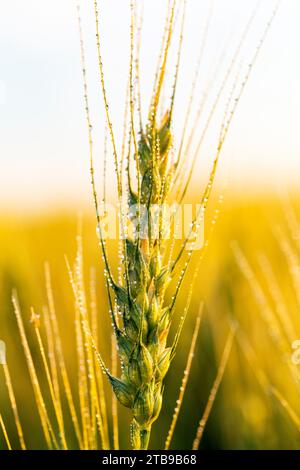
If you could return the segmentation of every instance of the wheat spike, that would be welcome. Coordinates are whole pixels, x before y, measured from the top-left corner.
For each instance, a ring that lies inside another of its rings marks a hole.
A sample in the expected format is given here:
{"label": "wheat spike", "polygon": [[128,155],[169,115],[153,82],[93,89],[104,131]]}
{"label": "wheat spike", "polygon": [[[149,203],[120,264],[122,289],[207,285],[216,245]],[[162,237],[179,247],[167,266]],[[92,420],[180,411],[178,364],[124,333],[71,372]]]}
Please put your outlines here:
{"label": "wheat spike", "polygon": [[[170,105],[166,109],[161,120],[158,116],[167,70],[175,23],[177,0],[169,1],[162,44],[147,121],[145,125],[140,122],[140,132],[136,132],[134,66],[138,59],[133,56],[140,53],[134,47],[136,32],[136,14],[135,1],[130,0],[130,9],[129,113],[129,134],[127,168],[127,214],[120,213],[121,227],[124,219],[132,220],[131,210],[136,210],[136,224],[131,237],[121,228],[124,241],[121,256],[124,270],[119,270],[118,283],[114,278],[101,228],[94,171],[92,129],[89,111],[84,52],[81,28],[79,24],[85,105],[89,139],[92,187],[106,279],[111,314],[121,367],[120,378],[107,370],[97,348],[93,347],[102,370],[108,378],[118,401],[132,411],[131,438],[134,449],[148,449],[151,429],[159,415],[162,404],[163,381],[172,361],[184,320],[184,315],[170,347],[168,342],[174,307],[192,256],[193,248],[189,249],[170,302],[165,293],[182,258],[193,230],[198,230],[209,201],[222,149],[238,104],[248,81],[253,67],[271,24],[275,13],[266,28],[250,63],[233,104],[230,97],[228,107],[221,130],[208,182],[201,197],[201,207],[193,221],[189,234],[184,240],[176,257],[172,260],[172,248],[167,265],[164,261],[168,246],[164,236],[169,227],[160,210],[157,219],[153,224],[152,212],[157,205],[161,207],[169,202],[176,172],[176,163],[174,159],[174,138],[172,129],[173,109],[182,46],[186,1],[182,2],[182,21],[180,30],[175,77]],[[94,9],[100,81],[108,127],[112,146],[117,182],[117,191],[119,203],[123,192],[115,135],[109,109],[102,58],[102,40],[100,32],[100,18],[97,0],[94,0]],[[225,367],[223,361],[211,394],[215,394]],[[182,202],[191,177],[192,165],[179,200]],[[88,329],[84,312],[79,308],[84,330]],[[233,67],[233,61],[221,87],[221,94]],[[244,40],[243,36],[232,61],[237,59]],[[211,112],[212,116],[219,101],[219,94]],[[199,257],[202,258],[207,246],[206,242]],[[136,168],[133,175],[131,170],[132,162]],[[141,116],[141,105],[139,99],[138,110]],[[193,158],[197,158],[199,143]],[[225,348],[225,359],[229,349]],[[146,208],[146,216],[142,213]]]}

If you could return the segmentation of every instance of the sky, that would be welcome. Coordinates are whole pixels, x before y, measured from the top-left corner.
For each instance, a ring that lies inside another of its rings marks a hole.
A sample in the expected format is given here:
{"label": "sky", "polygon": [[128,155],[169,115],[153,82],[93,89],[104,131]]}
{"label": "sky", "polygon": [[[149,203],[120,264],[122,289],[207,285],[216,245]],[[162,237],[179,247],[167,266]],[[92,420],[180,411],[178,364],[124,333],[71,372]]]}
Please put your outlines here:
{"label": "sky", "polygon": [[[0,207],[31,208],[74,202],[79,206],[90,199],[87,131],[84,113],[76,5],[74,0],[0,0]],[[300,94],[299,89],[300,77],[299,40],[300,0],[283,0],[258,58],[233,120],[223,152],[220,173],[225,175],[226,183],[238,190],[256,191],[281,186],[297,186],[300,167]],[[203,42],[205,24],[209,26],[188,129],[200,103],[205,99],[205,105],[196,134],[197,143],[246,25],[258,0],[188,0],[183,47],[174,118],[174,132],[177,136],[182,128],[198,56]],[[103,0],[99,2],[105,78],[110,109],[118,144],[121,140],[129,59],[129,0]],[[199,174],[205,175],[214,155],[218,131],[234,82],[241,83],[276,2],[272,0],[262,0],[240,54],[237,59],[200,152],[199,163],[194,172],[193,183],[197,187]],[[104,112],[98,73],[92,0],[81,0],[81,13],[86,53],[90,104],[92,117],[99,185],[101,181],[105,129]],[[140,66],[143,112],[146,116],[166,10],[166,0],[137,0],[139,11],[144,8]],[[180,20],[180,13],[177,20],[168,73],[170,84],[174,74],[174,63]],[[111,158],[110,146],[108,167],[109,187],[114,186]],[[170,90],[166,89],[164,95],[167,104]],[[238,93],[238,86],[232,96]]]}

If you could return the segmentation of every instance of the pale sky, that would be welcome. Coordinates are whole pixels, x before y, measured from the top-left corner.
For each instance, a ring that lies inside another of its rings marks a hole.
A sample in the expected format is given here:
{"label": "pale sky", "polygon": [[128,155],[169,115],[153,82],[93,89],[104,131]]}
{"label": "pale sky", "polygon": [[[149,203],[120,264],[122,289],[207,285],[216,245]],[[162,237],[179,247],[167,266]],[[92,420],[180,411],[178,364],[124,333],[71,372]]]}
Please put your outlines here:
{"label": "pale sky", "polygon": [[[67,200],[75,201],[79,205],[90,198],[87,136],[83,106],[78,34],[76,14],[76,2],[72,0],[0,0],[0,206],[44,206]],[[232,187],[242,188],[273,187],[298,183],[300,164],[300,91],[300,61],[299,56],[300,34],[300,0],[282,0],[282,4],[262,50],[235,117],[223,152],[220,172],[225,171]],[[200,74],[199,85],[196,90],[194,114],[198,103],[212,79],[216,65],[220,63],[216,80],[211,86],[206,108],[197,136],[200,133],[244,28],[258,0],[188,0],[187,17],[173,131],[178,132],[182,124],[208,12],[212,4],[212,16]],[[100,20],[103,37],[103,57],[109,103],[116,134],[121,134],[129,55],[129,0],[99,0],[102,7]],[[138,5],[144,3],[144,19],[141,48],[141,83],[145,116],[149,97],[167,2],[163,0],[137,0]],[[92,118],[95,136],[95,155],[101,167],[103,143],[104,117],[98,78],[93,15],[93,0],[82,0],[82,20],[85,38]],[[233,79],[239,70],[241,82],[245,69],[253,54],[276,2],[272,0],[263,0],[233,73]],[[193,180],[211,159],[215,148],[214,140],[231,88],[230,81],[216,113],[216,120],[207,136]],[[170,79],[174,76],[171,56]],[[177,37],[175,33],[173,47],[174,56]],[[114,184],[110,174],[110,185]]]}

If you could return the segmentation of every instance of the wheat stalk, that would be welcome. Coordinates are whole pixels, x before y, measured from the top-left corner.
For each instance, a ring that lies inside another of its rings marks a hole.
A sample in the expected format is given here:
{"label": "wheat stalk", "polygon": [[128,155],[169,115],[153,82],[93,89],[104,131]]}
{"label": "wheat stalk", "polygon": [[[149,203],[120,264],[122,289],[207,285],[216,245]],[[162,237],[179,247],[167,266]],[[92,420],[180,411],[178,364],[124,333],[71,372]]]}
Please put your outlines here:
{"label": "wheat stalk", "polygon": [[[92,130],[87,93],[86,73],[82,33],[79,19],[81,51],[87,121],[89,132],[92,183],[100,240],[103,256],[112,318],[122,372],[119,378],[109,372],[100,358],[102,366],[120,403],[132,410],[131,436],[134,449],[148,449],[151,428],[159,415],[162,404],[163,380],[174,357],[179,335],[169,345],[168,338],[176,299],[192,255],[192,250],[188,250],[188,256],[171,300],[167,302],[166,293],[176,267],[183,256],[189,237],[185,239],[177,256],[172,260],[172,247],[168,265],[164,264],[164,257],[168,247],[164,235],[168,228],[161,211],[155,228],[151,219],[152,208],[167,203],[174,185],[182,169],[178,165],[185,135],[184,129],[178,159],[174,159],[172,124],[175,95],[182,47],[186,2],[182,3],[182,15],[175,76],[170,104],[160,121],[158,117],[158,108],[165,79],[169,52],[173,33],[176,1],[169,2],[164,32],[147,124],[143,129],[140,117],[140,134],[135,130],[135,113],[133,73],[134,68],[135,6],[131,0],[129,87],[130,143],[127,169],[127,190],[128,206],[137,206],[137,224],[132,239],[125,233],[122,256],[124,263],[124,283],[114,279],[102,233],[94,174]],[[207,186],[202,197],[202,212],[197,214],[191,230],[198,229],[210,196],[219,158],[237,106],[276,11],[276,9],[264,32],[235,99],[233,100],[234,88],[229,100],[228,109],[233,99],[232,111],[226,110],[215,157]],[[112,145],[117,181],[119,204],[124,192],[115,136],[109,108],[102,58],[102,41],[100,30],[98,1],[94,0],[94,7],[100,82],[104,100],[105,112]],[[205,127],[204,136],[237,57],[256,13],[255,9],[234,55]],[[198,144],[180,199],[181,203],[185,195],[202,141],[203,135]],[[135,164],[135,190],[130,168],[131,155]],[[141,208],[146,208],[147,221],[142,221]],[[120,213],[121,224],[131,215]],[[120,314],[122,323],[117,322]]]}
{"label": "wheat stalk", "polygon": [[[172,132],[173,109],[182,47],[186,2],[182,2],[181,24],[175,75],[171,99],[162,119],[158,119],[158,108],[165,79],[169,52],[174,28],[174,20],[177,1],[169,2],[166,23],[147,123],[143,128],[140,118],[140,134],[135,130],[135,94],[133,76],[134,67],[135,5],[131,2],[129,87],[130,143],[127,170],[127,191],[128,207],[137,206],[137,225],[131,239],[122,228],[124,239],[122,255],[124,269],[124,282],[116,281],[112,272],[102,231],[94,173],[92,130],[87,89],[85,59],[81,26],[80,35],[86,114],[89,133],[91,174],[97,221],[104,263],[113,324],[122,371],[120,378],[109,372],[100,356],[100,362],[120,403],[132,411],[131,436],[133,449],[148,449],[152,425],[159,417],[163,396],[163,381],[174,357],[182,325],[172,341],[168,341],[175,303],[192,255],[192,250],[188,251],[186,260],[171,300],[167,300],[166,292],[177,267],[183,256],[189,237],[184,240],[177,256],[172,261],[172,245],[168,264],[163,264],[168,245],[164,236],[168,228],[161,210],[155,228],[151,219],[151,210],[156,205],[162,206],[170,201],[171,192],[180,172],[179,162],[184,138],[184,133],[178,158],[174,159],[174,138]],[[208,182],[202,197],[202,208],[193,221],[191,231],[200,227],[210,197],[220,155],[235,112],[253,67],[277,9],[276,8],[265,30],[247,70],[236,98],[233,98],[235,85],[231,94],[222,125],[216,154]],[[105,83],[101,48],[102,42],[99,19],[100,15],[97,0],[94,5],[100,83],[104,100],[104,107],[112,146],[117,182],[119,205],[124,192],[120,170],[120,165]],[[198,145],[179,199],[181,203],[187,190],[198,153],[206,131],[256,13],[256,8],[245,30],[225,77]],[[131,156],[135,165],[134,180],[130,171],[130,160]],[[130,213],[120,213],[121,226],[126,218],[130,219]],[[142,218],[141,209],[146,207],[146,221]],[[122,319],[119,325],[118,316]]]}
{"label": "wheat stalk", "polygon": [[[65,395],[78,444],[80,449],[96,449],[100,440],[102,449],[110,449],[110,441],[106,401],[100,367],[109,380],[117,400],[131,411],[131,441],[134,449],[148,449],[152,424],[158,419],[163,401],[164,380],[175,354],[191,299],[193,285],[198,273],[198,263],[186,305],[173,338],[169,336],[174,317],[175,305],[193,254],[193,248],[187,248],[193,230],[199,230],[210,198],[220,156],[237,107],[278,7],[273,11],[239,88],[235,79],[227,104],[208,181],[201,196],[201,208],[192,221],[190,232],[181,243],[178,253],[174,255],[175,243],[164,237],[170,228],[161,210],[154,225],[150,215],[156,206],[162,207],[176,199],[181,203],[184,199],[203,140],[231,74],[256,13],[252,15],[230,64],[196,146],[189,169],[181,163],[190,150],[201,114],[201,105],[187,143],[185,142],[186,128],[183,132],[178,153],[175,147],[173,131],[174,107],[184,33],[186,2],[169,1],[147,121],[144,126],[142,121],[139,73],[140,27],[135,27],[136,18],[135,3],[131,0],[130,54],[124,128],[121,153],[119,157],[109,105],[102,59],[102,42],[98,1],[93,0],[100,84],[103,95],[107,129],[111,141],[117,184],[120,222],[123,239],[120,243],[122,266],[117,280],[114,275],[103,233],[95,179],[92,123],[90,115],[84,45],[79,10],[78,14],[84,97],[88,133],[91,181],[114,335],[112,350],[112,370],[108,369],[99,352],[95,279],[92,273],[90,283],[91,306],[87,304],[84,281],[82,243],[80,229],[77,241],[77,255],[74,268],[67,264],[75,301],[74,323],[78,369],[76,388],[79,396],[79,407],[75,402],[65,362],[54,303],[49,266],[45,265],[48,307],[43,310],[44,325],[47,333],[45,345],[41,335],[39,318],[33,309],[33,324],[51,399],[51,414],[46,404],[30,349],[16,293],[13,294],[13,303],[42,427],[47,447],[67,449],[69,445],[65,430],[61,394]],[[198,447],[227,363],[233,338],[230,333],[203,418],[200,422],[194,446]],[[172,85],[170,102],[163,108],[162,91],[167,84],[167,68],[174,34],[176,17],[180,19],[174,79]],[[8,370],[5,366],[6,382],[18,432],[21,448],[26,448]],[[211,17],[209,12],[185,120],[186,127],[193,103],[193,97]],[[178,400],[181,406],[188,378],[200,323],[198,318],[184,377]],[[116,399],[112,401],[113,447],[119,449],[119,435]],[[131,218],[132,206],[137,206],[137,224],[131,237],[125,225]],[[175,410],[166,446],[170,445],[180,409],[179,405]],[[5,425],[0,414],[0,424],[7,446],[11,448]],[[199,255],[199,264],[208,246],[208,238]],[[122,368],[118,377],[117,354]],[[128,201],[125,209],[121,202],[124,195]],[[171,284],[179,269],[176,285]],[[147,218],[143,218],[142,208],[146,208]],[[136,113],[139,120],[138,131],[136,127]],[[128,152],[126,157],[126,138],[128,138]],[[217,215],[213,219],[211,232],[216,221]],[[165,110],[160,118],[159,109]],[[104,203],[106,187],[104,178]]]}

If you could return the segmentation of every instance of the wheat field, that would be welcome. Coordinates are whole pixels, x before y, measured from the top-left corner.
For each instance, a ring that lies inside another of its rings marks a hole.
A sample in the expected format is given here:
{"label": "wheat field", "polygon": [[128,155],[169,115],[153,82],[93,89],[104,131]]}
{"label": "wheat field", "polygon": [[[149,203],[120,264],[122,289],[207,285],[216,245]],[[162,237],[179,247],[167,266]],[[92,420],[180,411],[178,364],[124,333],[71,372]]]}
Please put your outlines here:
{"label": "wheat field", "polygon": [[[106,74],[105,9],[101,1],[93,0],[90,4],[94,30],[94,67],[90,61],[91,47],[85,21],[86,10],[77,5],[78,56],[85,141],[86,164],[90,182],[90,205],[78,213],[75,204],[57,205],[45,211],[4,212],[0,219],[0,449],[104,450],[193,449],[299,449],[300,415],[297,404],[299,395],[300,299],[300,214],[298,194],[287,190],[242,191],[230,185],[230,177],[224,177],[223,154],[234,123],[281,6],[277,0],[264,12],[257,35],[250,36],[260,16],[261,0],[254,4],[230,52],[227,44],[214,60],[210,77],[202,84],[203,61],[214,17],[213,2],[209,3],[194,72],[180,82],[185,40],[188,0],[167,0],[162,18],[160,40],[147,42],[157,52],[150,91],[143,88],[146,66],[142,59],[144,13],[143,2],[128,2],[127,70],[120,75],[124,83],[124,100],[114,109],[117,94]],[[184,113],[176,98],[187,89]],[[100,109],[104,121],[100,133],[96,118]],[[101,93],[101,107],[94,97],[94,87]],[[202,86],[199,97],[198,80]]]}
{"label": "wheat field", "polygon": [[[298,293],[294,278],[299,261],[299,233],[293,217],[300,207],[296,198],[292,205],[270,196],[267,200],[231,200],[224,203],[219,222],[203,264],[188,316],[186,329],[171,370],[166,379],[166,393],[159,423],[154,428],[151,444],[153,448],[163,448],[176,402],[199,309],[199,298],[203,299],[205,307],[186,393],[171,448],[191,448],[197,428],[196,413],[201,418],[220,363],[226,338],[232,324],[238,324],[235,339],[225,373],[201,442],[201,448],[212,449],[299,449],[299,423],[297,415],[299,366],[292,366],[292,342],[299,337]],[[32,349],[32,356],[40,375],[41,387],[47,403],[51,402],[37,342],[30,319],[32,306],[41,316],[47,301],[44,270],[45,259],[51,268],[54,296],[67,366],[73,389],[78,379],[74,332],[74,300],[63,253],[71,260],[76,255],[77,214],[61,215],[38,220],[1,221],[1,291],[2,307],[1,320],[1,336],[6,343],[13,384],[26,443],[29,448],[46,448],[36,407],[11,301],[11,289],[17,289],[25,326]],[[98,249],[92,217],[83,219],[83,246],[85,262],[85,277],[89,279],[91,266],[96,269],[99,348],[107,364],[111,364],[111,353],[106,340],[111,335],[105,287],[101,281],[101,268],[97,264]],[[13,448],[20,447],[12,411],[1,370],[1,413]],[[120,430],[129,427],[130,416],[128,412],[119,407],[120,447],[125,448],[130,445],[128,435]],[[70,448],[78,448],[70,415],[66,410],[65,424]],[[104,382],[110,426],[110,441],[113,446],[111,400],[108,384]],[[185,305],[184,291],[178,303]],[[79,398],[75,392],[75,405],[79,408]],[[1,433],[1,448],[7,447]],[[48,407],[55,423],[53,406]],[[191,280],[190,275],[186,280],[187,286]],[[67,407],[64,397],[62,406]]]}

